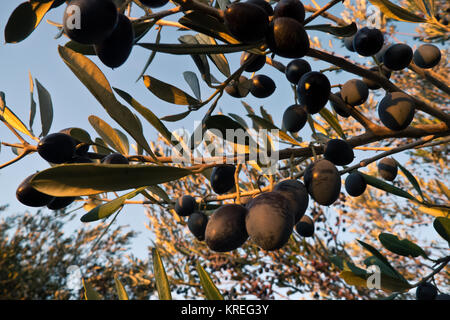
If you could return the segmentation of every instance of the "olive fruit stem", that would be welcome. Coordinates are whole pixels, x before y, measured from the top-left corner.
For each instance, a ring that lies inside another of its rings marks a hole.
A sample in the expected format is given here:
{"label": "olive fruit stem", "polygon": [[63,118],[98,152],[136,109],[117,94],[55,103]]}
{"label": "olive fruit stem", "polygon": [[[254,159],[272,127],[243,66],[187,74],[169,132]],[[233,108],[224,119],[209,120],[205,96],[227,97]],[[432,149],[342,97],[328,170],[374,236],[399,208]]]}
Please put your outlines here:
{"label": "olive fruit stem", "polygon": [[427,70],[421,68],[414,64],[412,61],[408,67],[408,68],[417,74],[421,77],[427,80],[437,88],[441,90],[447,94],[450,95],[450,88],[445,80],[434,72]]}
{"label": "olive fruit stem", "polygon": [[370,158],[361,161],[357,164],[340,171],[339,174],[342,175],[346,173],[362,167],[365,167],[371,163],[388,156],[394,154],[422,145],[438,137],[434,136],[428,136],[420,140],[401,146],[392,149]]}
{"label": "olive fruit stem", "polygon": [[208,5],[198,2],[194,0],[173,0],[173,2],[177,3],[185,10],[183,11],[192,10],[202,12],[217,18],[221,21],[223,21],[224,17],[224,13],[222,10],[211,7]]}
{"label": "olive fruit stem", "polygon": [[15,163],[23,158],[29,154],[36,152],[37,148],[34,146],[28,144],[23,147],[22,153],[15,158],[11,160],[0,165],[0,169],[2,169],[6,167]]}
{"label": "olive fruit stem", "polygon": [[412,287],[416,287],[426,282],[432,278],[442,270],[450,261],[450,256],[447,256],[439,260],[440,266],[435,269],[434,270],[434,271],[424,278],[418,282],[412,285]]}
{"label": "olive fruit stem", "polygon": [[333,0],[331,1],[323,7],[319,9],[310,16],[304,20],[303,25],[305,25],[312,21],[317,17],[332,7],[340,2],[343,2],[343,0]]}
{"label": "olive fruit stem", "polygon": [[238,163],[235,170],[234,176],[236,192],[236,202],[237,204],[241,204],[240,195],[239,179],[239,175],[242,165],[241,163]]}

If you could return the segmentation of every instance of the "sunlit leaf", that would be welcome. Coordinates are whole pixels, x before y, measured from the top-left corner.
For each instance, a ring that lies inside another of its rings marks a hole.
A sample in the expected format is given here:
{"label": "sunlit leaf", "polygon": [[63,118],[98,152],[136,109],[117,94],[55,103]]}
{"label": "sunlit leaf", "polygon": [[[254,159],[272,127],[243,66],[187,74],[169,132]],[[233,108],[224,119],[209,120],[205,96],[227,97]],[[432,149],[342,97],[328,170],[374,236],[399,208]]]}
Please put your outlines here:
{"label": "sunlit leaf", "polygon": [[125,155],[128,153],[126,147],[120,138],[118,133],[108,124],[97,116],[91,115],[88,119],[90,123],[97,133],[98,133],[105,143],[118,152]]}
{"label": "sunlit leaf", "polygon": [[29,127],[31,132],[32,132],[32,128],[34,121],[34,120],[36,113],[36,103],[34,99],[34,84],[33,79],[31,75],[31,73],[29,73],[29,77],[30,93],[30,108]]}
{"label": "sunlit leaf", "polygon": [[83,279],[82,280],[82,281],[84,289],[84,294],[85,300],[101,300],[104,298],[90,285],[91,284]]}
{"label": "sunlit leaf", "polygon": [[187,117],[191,112],[190,110],[189,110],[182,113],[162,117],[161,120],[169,122],[176,122],[181,120]]}
{"label": "sunlit leaf", "polygon": [[63,60],[79,79],[88,89],[100,103],[112,118],[135,139],[137,143],[143,147],[151,157],[156,158],[143,134],[142,130],[134,115],[130,110],[120,103],[118,102],[113,93],[110,85],[103,73],[100,70],[93,62],[84,56],[67,48],[59,46],[59,53]]}
{"label": "sunlit leaf", "polygon": [[371,3],[379,8],[381,12],[383,12],[386,17],[401,21],[417,23],[422,23],[428,21],[425,19],[420,17],[393,3],[388,0],[369,0]]}
{"label": "sunlit leaf", "polygon": [[196,105],[200,102],[194,98],[183,91],[174,86],[147,75],[146,74],[143,78],[145,86],[155,95],[162,100],[171,103],[179,105]]}
{"label": "sunlit leaf", "polygon": [[281,130],[277,127],[265,119],[260,117],[256,115],[248,114],[247,116],[251,118],[257,124],[263,128],[269,130],[269,132],[274,134],[276,136],[285,141],[287,141],[295,145],[300,145],[300,143],[296,140],[291,137],[285,132]]}
{"label": "sunlit leaf", "polygon": [[154,273],[156,282],[156,286],[158,294],[160,300],[172,300],[169,281],[168,280],[167,275],[158,250],[156,248],[152,248],[152,256]]}
{"label": "sunlit leaf", "polygon": [[85,222],[91,222],[103,219],[108,217],[114,213],[122,207],[125,201],[132,198],[136,196],[146,188],[142,187],[106,203],[97,206],[81,217],[80,221]]}
{"label": "sunlit leaf", "polygon": [[209,275],[204,269],[198,261],[197,264],[196,268],[200,278],[200,282],[203,289],[203,291],[205,295],[208,300],[224,300],[224,299],[220,292],[215,285],[211,279]]}
{"label": "sunlit leaf", "polygon": [[320,114],[325,120],[336,132],[341,138],[346,139],[345,133],[340,125],[338,120],[328,109],[324,108],[323,107],[320,111]]}
{"label": "sunlit leaf", "polygon": [[129,300],[128,294],[127,293],[123,285],[117,275],[118,274],[114,275],[114,279],[117,293],[119,298],[119,300]]}

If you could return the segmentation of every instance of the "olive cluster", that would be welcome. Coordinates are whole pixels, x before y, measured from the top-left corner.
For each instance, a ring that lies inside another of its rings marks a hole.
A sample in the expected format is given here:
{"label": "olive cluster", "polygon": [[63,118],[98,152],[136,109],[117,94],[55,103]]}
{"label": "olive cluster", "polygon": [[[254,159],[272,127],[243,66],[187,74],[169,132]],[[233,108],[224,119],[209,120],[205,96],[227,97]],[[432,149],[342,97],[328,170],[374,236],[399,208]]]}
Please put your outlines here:
{"label": "olive cluster", "polygon": [[[89,145],[84,144],[70,136],[71,127],[56,133],[49,134],[40,140],[37,147],[38,154],[45,160],[52,164],[60,164],[93,163],[88,154],[89,149]],[[32,207],[41,207],[46,206],[52,210],[60,210],[66,207],[75,201],[77,197],[54,197],[43,193],[35,189],[30,183],[34,173],[25,179],[19,186],[16,191],[16,198],[23,204]],[[106,156],[102,159],[102,163],[109,164],[129,164],[128,159],[121,154],[117,153],[113,153]]]}

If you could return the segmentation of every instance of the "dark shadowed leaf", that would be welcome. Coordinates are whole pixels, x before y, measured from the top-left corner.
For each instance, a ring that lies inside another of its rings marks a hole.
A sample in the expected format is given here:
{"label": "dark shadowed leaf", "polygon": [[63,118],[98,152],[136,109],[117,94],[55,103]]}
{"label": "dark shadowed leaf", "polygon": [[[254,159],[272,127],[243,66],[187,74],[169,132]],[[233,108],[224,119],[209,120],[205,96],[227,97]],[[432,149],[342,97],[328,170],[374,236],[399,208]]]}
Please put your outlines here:
{"label": "dark shadowed leaf", "polygon": [[187,14],[179,19],[179,23],[191,29],[196,31],[226,42],[231,43],[239,43],[239,41],[229,35],[227,30],[224,24],[219,22],[216,18],[199,12],[194,11]]}
{"label": "dark shadowed leaf", "polygon": [[407,282],[405,278],[395,269],[394,269],[385,257],[376,249],[370,245],[362,241],[358,240],[357,240],[360,244],[382,263],[386,266],[385,267],[392,271],[392,275],[394,275],[399,279],[405,282]]}
{"label": "dark shadowed leaf", "polygon": [[160,300],[172,300],[169,281],[168,280],[167,275],[158,250],[157,248],[152,248],[152,256],[154,273],[156,282],[156,286],[158,294]]}
{"label": "dark shadowed leaf", "polygon": [[[193,54],[191,55],[190,55],[196,65],[202,76],[203,81],[204,81],[210,86],[213,78],[210,72],[210,69],[209,64],[207,58],[205,54]],[[178,38],[179,41],[184,44],[193,45],[198,45],[199,43],[196,37],[192,35],[183,35]]]}
{"label": "dark shadowed leaf", "polygon": [[399,255],[416,257],[421,256],[425,257],[427,256],[423,249],[409,240],[405,239],[400,240],[397,236],[390,234],[386,233],[382,233],[379,235],[379,239],[383,246],[390,251]]}
{"label": "dark shadowed leaf", "polygon": [[201,54],[215,54],[232,53],[239,52],[255,48],[255,45],[244,44],[226,45],[199,44],[166,44],[162,43],[158,44],[154,43],[139,43],[138,45],[149,50],[165,53],[179,55],[184,55],[188,54],[192,55]]}
{"label": "dark shadowed leaf", "polygon": [[91,222],[106,218],[108,217],[121,208],[126,200],[130,199],[136,196],[146,188],[142,187],[106,203],[98,206],[94,208],[84,215],[79,219],[83,222]]}
{"label": "dark shadowed leaf", "polygon": [[435,219],[433,223],[433,226],[440,236],[444,239],[450,243],[450,219],[445,217],[439,217]]}
{"label": "dark shadowed leaf", "polygon": [[366,183],[374,187],[385,191],[392,194],[405,198],[412,200],[417,200],[412,195],[405,191],[399,188],[385,182],[372,176],[367,175],[363,173],[361,173],[365,179]]}
{"label": "dark shadowed leaf", "polygon": [[336,36],[343,37],[349,37],[353,35],[357,32],[357,27],[356,25],[353,21],[351,24],[344,26],[334,26],[329,24],[325,24],[306,26],[305,27],[306,30],[313,30],[325,32]]}
{"label": "dark shadowed leaf", "polygon": [[[211,60],[222,74],[228,78],[231,74],[230,69],[227,58],[226,58],[224,54],[220,53],[218,54],[210,54],[208,55]],[[218,45],[215,39],[206,35],[202,34],[195,35],[200,44]]]}
{"label": "dark shadowed leaf", "polygon": [[92,195],[104,192],[125,190],[158,184],[180,179],[192,173],[190,170],[181,168],[166,166],[140,165],[118,165],[96,164],[71,164],[56,166],[42,171],[36,174],[30,182],[35,188],[44,193],[56,196],[71,196]]}
{"label": "dark shadowed leaf", "polygon": [[36,103],[34,99],[34,84],[33,79],[31,75],[31,73],[29,73],[29,77],[30,93],[30,108],[29,127],[31,132],[33,132],[32,128],[34,121],[34,120],[36,113]]}
{"label": "dark shadowed leaf", "polygon": [[59,53],[63,60],[79,79],[88,89],[100,103],[112,118],[135,139],[137,143],[143,147],[151,157],[156,158],[142,132],[142,128],[132,112],[122,104],[118,102],[113,93],[110,85],[103,73],[100,70],[93,62],[84,56],[67,48],[59,46]]}
{"label": "dark shadowed leaf", "polygon": [[95,145],[93,145],[93,148],[95,152],[103,155],[107,155],[113,152],[113,150],[109,149],[104,141],[100,138],[96,138],[95,141]]}
{"label": "dark shadowed leaf", "polygon": [[146,74],[143,78],[145,86],[155,95],[162,100],[171,103],[179,105],[196,105],[200,102],[194,98],[176,87],[161,81],[157,79],[147,75]]}
{"label": "dark shadowed leaf", "polygon": [[187,72],[183,72],[183,76],[185,80],[188,84],[195,96],[198,100],[201,100],[201,94],[199,81],[195,73],[190,71],[185,71]]}
{"label": "dark shadowed leaf", "polygon": [[[153,61],[156,56],[157,51],[152,51],[150,54],[148,59],[144,67],[136,81],[136,82],[140,80],[145,73],[148,68]],[[155,41],[156,45],[160,43],[162,27],[158,30],[158,32]]]}
{"label": "dark shadowed leaf", "polygon": [[248,128],[248,126],[246,122],[243,118],[238,115],[233,113],[229,113],[229,116],[233,118],[236,121],[242,126],[245,128]]}
{"label": "dark shadowed leaf", "polygon": [[371,3],[379,8],[381,12],[383,12],[386,17],[401,21],[417,23],[422,23],[427,21],[426,19],[422,18],[407,10],[393,3],[388,0],[369,0]]}
{"label": "dark shadowed leaf", "polygon": [[71,40],[64,45],[65,47],[70,49],[78,53],[82,54],[86,56],[91,55],[96,55],[96,53],[93,45],[88,45],[79,43]]}
{"label": "dark shadowed leaf", "polygon": [[43,3],[34,0],[30,0],[19,5],[13,12],[9,18],[5,28],[5,43],[16,43],[21,41],[27,38],[34,30],[39,24],[44,16],[48,11],[53,4],[53,0],[45,3]]}
{"label": "dark shadowed leaf", "polygon": [[189,110],[182,113],[162,117],[161,120],[169,122],[176,122],[181,120],[187,117],[191,112],[190,110]]}
{"label": "dark shadowed leaf", "polygon": [[196,266],[198,274],[200,279],[200,283],[203,289],[205,295],[208,300],[224,300],[224,299],[220,292],[215,285],[212,280],[208,273],[206,272],[199,262],[197,262],[197,266]]}
{"label": "dark shadowed leaf", "polygon": [[420,186],[418,182],[411,172],[409,171],[404,167],[397,161],[396,162],[397,164],[400,169],[405,175],[410,182],[423,200],[424,200],[423,194]]}
{"label": "dark shadowed leaf", "polygon": [[50,94],[40,82],[36,78],[36,85],[37,89],[41,121],[42,127],[42,131],[41,136],[46,136],[50,130],[53,120],[53,107],[51,98]]}

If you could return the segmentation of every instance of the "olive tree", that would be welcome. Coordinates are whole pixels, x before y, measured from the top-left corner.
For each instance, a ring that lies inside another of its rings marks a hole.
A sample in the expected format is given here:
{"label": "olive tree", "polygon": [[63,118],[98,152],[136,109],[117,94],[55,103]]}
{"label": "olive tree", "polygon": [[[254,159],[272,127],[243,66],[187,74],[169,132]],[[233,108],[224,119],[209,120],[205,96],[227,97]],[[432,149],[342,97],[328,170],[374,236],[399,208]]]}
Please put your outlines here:
{"label": "olive tree", "polygon": [[[303,4],[295,0],[238,2],[185,0],[161,1],[95,1],[71,0],[67,4],[61,24],[53,23],[69,41],[57,49],[61,58],[121,129],[117,130],[98,116],[89,116],[89,121],[98,136],[92,137],[84,128],[70,128],[58,133],[50,133],[51,121],[43,121],[42,136],[38,136],[7,107],[2,96],[2,122],[14,133],[18,141],[1,143],[17,151],[17,157],[0,166],[5,169],[35,151],[54,166],[29,177],[18,190],[19,202],[40,207],[42,197],[48,197],[46,206],[59,208],[78,200],[92,205],[80,221],[87,223],[110,218],[128,204],[141,204],[147,213],[155,245],[152,251],[160,298],[171,298],[171,291],[186,297],[229,298],[251,297],[260,299],[298,297],[337,299],[410,297],[417,286],[417,299],[433,299],[448,291],[449,191],[446,185],[449,124],[449,73],[447,52],[432,44],[449,40],[448,11],[444,1],[418,0],[395,4],[387,0],[355,1],[333,0],[323,6]],[[184,111],[160,117],[126,91],[112,86],[101,69],[123,65],[136,45],[151,52],[139,80],[159,100],[185,107]],[[15,43],[25,40],[48,11],[64,2],[29,0],[15,9],[5,27],[5,41]],[[157,53],[192,59],[198,70],[183,73],[192,95],[146,71]],[[291,106],[285,105],[281,124],[272,119],[281,106],[251,107],[246,97],[262,99],[276,93],[280,86],[292,88]],[[169,131],[164,123],[181,121],[191,114],[197,114],[201,120],[192,134]],[[225,95],[233,97],[246,115],[218,111]],[[49,113],[49,92],[37,82],[41,114]],[[155,141],[146,140],[141,120],[149,123],[159,135]],[[180,35],[177,41],[163,39],[162,28],[178,28]],[[280,71],[277,81],[258,72],[264,67]],[[400,31],[399,21],[418,27],[412,35]],[[233,69],[230,58],[241,52],[240,66]],[[433,238],[419,236],[427,226],[433,226]],[[142,9],[139,18],[130,14],[135,7]],[[146,34],[156,34],[155,42],[146,42]],[[96,54],[102,63],[96,66],[91,57]],[[22,24],[29,16],[33,23],[26,27]],[[345,82],[340,80],[342,75],[355,77]],[[326,44],[319,35],[329,34]],[[132,199],[142,194],[144,200]]]}

